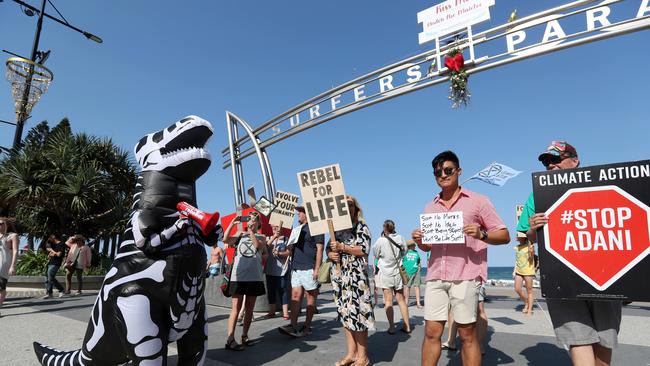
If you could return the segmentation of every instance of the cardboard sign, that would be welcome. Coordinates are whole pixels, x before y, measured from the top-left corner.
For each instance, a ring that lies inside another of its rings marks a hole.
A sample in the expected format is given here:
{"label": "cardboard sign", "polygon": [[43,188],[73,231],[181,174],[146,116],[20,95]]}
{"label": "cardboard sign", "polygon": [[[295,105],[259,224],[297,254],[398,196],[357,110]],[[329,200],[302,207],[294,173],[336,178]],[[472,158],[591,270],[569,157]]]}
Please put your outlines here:
{"label": "cardboard sign", "polygon": [[278,227],[281,223],[283,228],[292,229],[295,212],[295,208],[298,204],[299,200],[299,196],[294,194],[280,191],[276,191],[274,200],[275,208],[271,214],[269,222],[272,225],[278,225]]}
{"label": "cardboard sign", "polygon": [[423,233],[422,244],[465,244],[465,239],[463,231],[463,213],[459,211],[457,212],[451,212],[427,214],[420,214],[420,227]]}
{"label": "cardboard sign", "polygon": [[317,235],[329,233],[327,221],[331,219],[336,231],[352,228],[351,218],[347,204],[345,191],[341,174],[339,164],[335,164],[328,166],[319,168],[298,173],[297,176],[302,198],[306,212],[311,235]]}
{"label": "cardboard sign", "polygon": [[532,174],[536,212],[543,212],[549,219],[549,223],[537,231],[539,245],[542,295],[551,298],[586,298],[637,301],[650,301],[650,294],[644,281],[639,280],[650,278],[650,189],[650,160],[534,173]]}
{"label": "cardboard sign", "polygon": [[[515,211],[516,219],[515,226],[517,226],[523,212],[524,206],[523,204],[518,204],[517,206],[516,204]],[[517,238],[525,238],[527,237],[526,234],[521,232],[517,231]]]}

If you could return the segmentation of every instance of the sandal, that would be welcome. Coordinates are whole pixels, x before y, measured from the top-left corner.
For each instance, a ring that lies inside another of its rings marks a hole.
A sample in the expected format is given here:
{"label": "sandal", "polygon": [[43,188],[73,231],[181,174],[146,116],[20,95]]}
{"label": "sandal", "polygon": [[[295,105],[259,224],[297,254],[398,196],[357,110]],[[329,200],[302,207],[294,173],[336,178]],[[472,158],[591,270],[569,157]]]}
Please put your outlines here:
{"label": "sandal", "polygon": [[407,327],[402,327],[400,330],[405,333],[408,334],[409,334],[413,331],[412,330],[410,327],[406,328]]}
{"label": "sandal", "polygon": [[358,361],[355,361],[354,364],[356,366],[370,366],[371,364],[369,359],[367,358],[366,358],[364,363],[363,364],[359,364]]}
{"label": "sandal", "polygon": [[248,336],[242,336],[241,339],[241,344],[249,347],[253,346],[257,343],[255,341],[251,340],[250,340]]}
{"label": "sandal", "polygon": [[387,332],[388,334],[393,335],[397,332],[393,329],[391,330],[392,329],[388,329]]}
{"label": "sandal", "polygon": [[337,362],[336,362],[335,366],[349,366],[355,363],[356,361],[356,359],[350,359],[345,357],[343,358]]}
{"label": "sandal", "polygon": [[235,339],[233,338],[231,339],[230,339],[226,342],[225,347],[226,350],[239,351],[243,351],[244,349],[245,348],[241,345],[236,343]]}
{"label": "sandal", "polygon": [[448,344],[444,343],[442,343],[441,348],[442,350],[455,351],[457,350],[457,348],[449,346]]}

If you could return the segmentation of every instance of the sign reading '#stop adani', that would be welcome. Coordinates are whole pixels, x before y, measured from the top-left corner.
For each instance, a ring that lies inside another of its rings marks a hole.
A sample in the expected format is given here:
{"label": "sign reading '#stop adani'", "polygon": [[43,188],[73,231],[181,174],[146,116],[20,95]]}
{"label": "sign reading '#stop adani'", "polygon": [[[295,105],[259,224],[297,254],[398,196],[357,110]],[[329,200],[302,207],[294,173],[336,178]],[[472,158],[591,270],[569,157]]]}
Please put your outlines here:
{"label": "sign reading '#stop adani'", "polygon": [[329,232],[327,220],[332,220],[335,230],[340,230],[347,229],[352,227],[351,217],[348,209],[345,191],[341,174],[339,164],[336,164],[319,168],[298,173],[297,175],[304,206],[306,211],[309,227],[311,235],[315,235],[324,234]]}
{"label": "sign reading '#stop adani'", "polygon": [[542,295],[552,298],[588,298],[650,301],[650,293],[645,282],[650,276],[650,179],[650,160],[636,162],[631,162],[566,170],[559,170],[533,174],[533,181],[536,212],[544,212],[550,221],[539,232]]}

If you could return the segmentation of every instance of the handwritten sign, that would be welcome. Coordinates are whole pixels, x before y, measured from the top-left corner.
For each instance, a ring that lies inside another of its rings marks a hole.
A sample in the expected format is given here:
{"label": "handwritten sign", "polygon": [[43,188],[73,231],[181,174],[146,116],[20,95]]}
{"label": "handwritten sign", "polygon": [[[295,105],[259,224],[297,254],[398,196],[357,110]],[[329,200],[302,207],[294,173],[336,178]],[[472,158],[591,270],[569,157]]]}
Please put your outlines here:
{"label": "handwritten sign", "polygon": [[269,222],[272,226],[282,223],[282,227],[285,228],[291,229],[294,220],[295,208],[299,200],[299,196],[289,193],[280,191],[276,191],[274,201],[276,206],[271,214]]}
{"label": "handwritten sign", "polygon": [[451,212],[427,214],[420,214],[420,226],[423,233],[422,244],[465,244],[465,239],[463,231],[463,213],[459,211],[457,212]]}
{"label": "handwritten sign", "polygon": [[328,220],[332,220],[333,225],[335,230],[344,230],[352,227],[351,217],[348,209],[344,187],[339,164],[332,165],[306,171],[297,174],[298,181],[307,216],[307,219],[311,235],[316,235],[329,233]]}

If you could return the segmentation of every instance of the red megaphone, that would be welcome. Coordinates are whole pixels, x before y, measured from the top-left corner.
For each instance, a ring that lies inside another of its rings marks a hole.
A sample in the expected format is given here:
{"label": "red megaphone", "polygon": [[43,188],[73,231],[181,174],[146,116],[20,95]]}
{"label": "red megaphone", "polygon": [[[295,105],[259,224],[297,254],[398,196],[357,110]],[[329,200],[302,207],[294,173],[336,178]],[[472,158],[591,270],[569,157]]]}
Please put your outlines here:
{"label": "red megaphone", "polygon": [[218,212],[212,213],[212,214],[204,212],[183,201],[178,203],[176,207],[180,212],[181,214],[186,216],[192,219],[200,225],[204,235],[208,235],[216,226],[218,223],[220,216]]}

